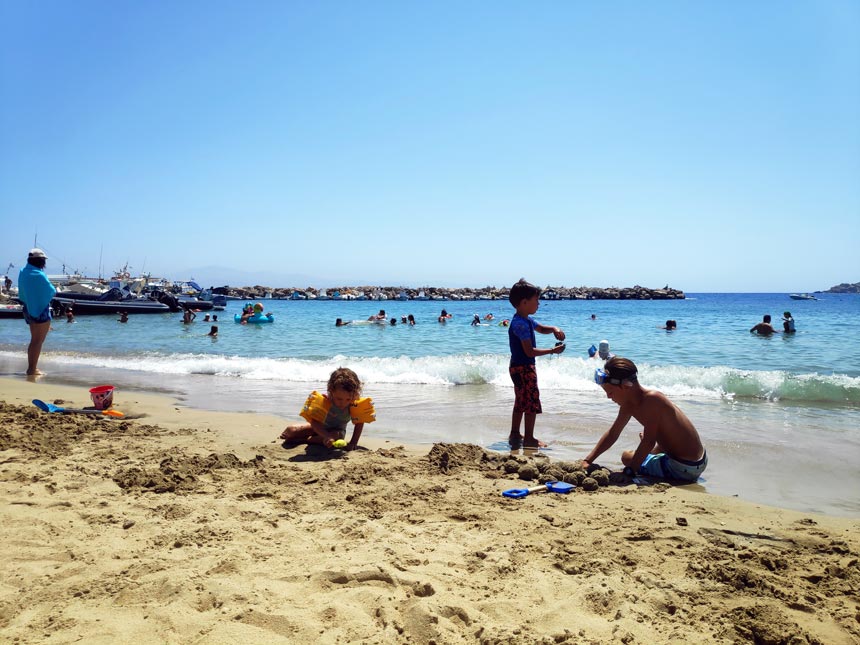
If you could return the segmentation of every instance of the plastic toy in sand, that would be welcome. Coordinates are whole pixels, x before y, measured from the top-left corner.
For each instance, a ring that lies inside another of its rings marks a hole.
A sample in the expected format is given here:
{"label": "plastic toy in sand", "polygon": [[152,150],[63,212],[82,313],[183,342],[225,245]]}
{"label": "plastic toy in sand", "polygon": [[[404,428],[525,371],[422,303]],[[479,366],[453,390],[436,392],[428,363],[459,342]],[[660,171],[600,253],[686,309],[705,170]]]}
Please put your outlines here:
{"label": "plastic toy in sand", "polygon": [[520,488],[510,489],[502,492],[503,496],[510,498],[518,499],[526,496],[531,493],[548,492],[552,492],[564,494],[570,493],[575,487],[573,484],[555,481],[551,481],[539,486],[528,488]]}
{"label": "plastic toy in sand", "polygon": [[50,413],[56,413],[67,414],[71,413],[80,414],[99,414],[114,417],[124,417],[124,413],[116,410],[106,409],[108,410],[92,409],[80,409],[66,408],[45,402],[35,398],[32,403],[44,411]]}

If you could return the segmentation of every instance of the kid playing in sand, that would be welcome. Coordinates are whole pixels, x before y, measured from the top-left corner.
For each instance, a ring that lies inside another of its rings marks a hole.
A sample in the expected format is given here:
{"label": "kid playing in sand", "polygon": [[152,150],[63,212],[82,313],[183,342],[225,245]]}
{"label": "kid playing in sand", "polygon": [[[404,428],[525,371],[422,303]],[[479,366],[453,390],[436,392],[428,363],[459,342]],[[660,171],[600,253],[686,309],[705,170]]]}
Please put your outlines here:
{"label": "kid playing in sand", "polygon": [[352,436],[345,449],[355,450],[365,424],[375,421],[375,412],[371,398],[359,398],[361,391],[361,383],[356,373],[347,368],[337,368],[330,376],[327,386],[327,394],[321,394],[315,391],[309,396],[300,414],[308,423],[303,425],[289,426],[281,433],[280,438],[286,443],[322,444],[330,448],[338,447],[335,443],[345,440],[346,426],[351,420],[354,425]]}
{"label": "kid playing in sand", "polygon": [[[526,447],[535,448],[545,445],[534,437],[534,427],[537,414],[542,412],[536,372],[535,357],[551,354],[561,354],[566,346],[560,343],[549,349],[540,349],[536,347],[535,332],[543,334],[553,334],[560,342],[566,338],[564,332],[557,327],[550,327],[539,324],[530,316],[538,310],[539,289],[521,278],[510,290],[509,301],[517,310],[508,327],[509,344],[511,353],[509,372],[514,385],[515,397],[509,441],[512,449],[518,449],[522,445]],[[524,437],[520,435],[519,428],[524,416]]]}
{"label": "kid playing in sand", "polygon": [[627,358],[615,357],[607,361],[603,368],[595,371],[595,382],[601,385],[607,397],[620,406],[616,420],[583,462],[587,467],[614,444],[631,418],[635,419],[644,426],[644,432],[640,434],[640,443],[635,451],[623,451],[622,461],[628,474],[639,473],[656,478],[695,482],[707,466],[707,456],[696,429],[686,415],[664,395],[658,391],[645,389],[638,382],[637,369],[634,363]]}

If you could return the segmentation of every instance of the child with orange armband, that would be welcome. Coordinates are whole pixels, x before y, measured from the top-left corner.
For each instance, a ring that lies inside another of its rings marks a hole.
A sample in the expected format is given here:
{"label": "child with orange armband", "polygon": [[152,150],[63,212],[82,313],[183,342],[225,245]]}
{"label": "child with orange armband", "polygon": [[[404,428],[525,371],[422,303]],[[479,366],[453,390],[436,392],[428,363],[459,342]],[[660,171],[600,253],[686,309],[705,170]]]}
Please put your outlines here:
{"label": "child with orange armband", "polygon": [[[322,444],[330,448],[340,448],[355,451],[365,423],[375,422],[375,412],[371,398],[359,398],[361,393],[361,383],[356,373],[347,368],[337,368],[330,376],[327,386],[327,394],[321,394],[314,390],[308,398],[300,414],[309,423],[301,425],[289,426],[279,436],[286,443]],[[351,420],[355,426],[349,443],[345,442],[346,426]]]}

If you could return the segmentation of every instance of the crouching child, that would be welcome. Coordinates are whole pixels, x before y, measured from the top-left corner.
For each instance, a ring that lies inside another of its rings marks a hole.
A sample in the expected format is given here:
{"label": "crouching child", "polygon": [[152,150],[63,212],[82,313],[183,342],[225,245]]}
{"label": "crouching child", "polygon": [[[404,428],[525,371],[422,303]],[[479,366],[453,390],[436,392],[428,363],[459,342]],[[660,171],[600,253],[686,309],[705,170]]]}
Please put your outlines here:
{"label": "crouching child", "polygon": [[584,461],[587,467],[615,443],[632,417],[645,428],[640,435],[640,443],[635,451],[625,450],[621,456],[627,474],[640,474],[662,479],[687,482],[695,482],[707,467],[707,455],[698,433],[689,418],[661,392],[644,388],[638,383],[638,370],[631,360],[614,356],[600,369],[595,371],[595,382],[601,385],[607,397],[619,405],[619,412],[614,422]]}
{"label": "crouching child", "polygon": [[[279,436],[286,443],[322,444],[330,448],[356,449],[365,423],[375,422],[375,412],[371,398],[360,398],[362,384],[355,372],[347,368],[338,368],[330,375],[326,394],[321,394],[315,391],[307,398],[300,415],[308,424],[288,426]],[[347,425],[351,421],[354,425],[351,438],[347,444],[345,438]]]}

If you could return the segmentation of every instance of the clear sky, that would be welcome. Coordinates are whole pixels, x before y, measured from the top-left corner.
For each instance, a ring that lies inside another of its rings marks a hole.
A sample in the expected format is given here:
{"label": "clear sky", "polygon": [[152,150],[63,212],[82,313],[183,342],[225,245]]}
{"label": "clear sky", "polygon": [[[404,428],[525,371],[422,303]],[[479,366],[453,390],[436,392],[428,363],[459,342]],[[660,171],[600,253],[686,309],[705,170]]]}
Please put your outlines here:
{"label": "clear sky", "polygon": [[855,0],[741,1],[375,2],[49,0],[1,0],[0,5],[0,264],[22,266],[35,237],[50,256],[48,269],[108,274],[128,263],[133,271],[214,284],[292,286],[352,284],[478,286],[511,284],[522,276],[541,286],[671,286],[689,291],[810,291],[860,279],[860,4]]}

